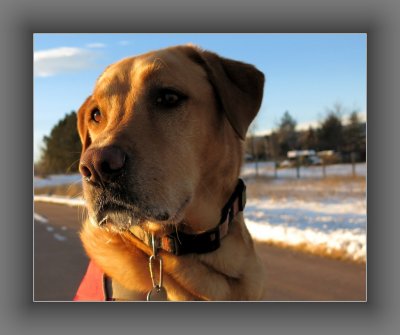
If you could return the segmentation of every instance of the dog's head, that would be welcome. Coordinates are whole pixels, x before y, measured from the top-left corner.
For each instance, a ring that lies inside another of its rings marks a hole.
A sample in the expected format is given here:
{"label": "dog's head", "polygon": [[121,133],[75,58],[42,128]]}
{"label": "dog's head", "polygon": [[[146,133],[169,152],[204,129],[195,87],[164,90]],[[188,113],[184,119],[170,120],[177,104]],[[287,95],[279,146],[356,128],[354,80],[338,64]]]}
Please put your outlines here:
{"label": "dog's head", "polygon": [[223,206],[236,185],[242,159],[242,144],[248,127],[258,111],[262,100],[264,75],[251,65],[227,59],[192,46],[179,46],[152,52],[136,57],[124,59],[108,67],[98,79],[92,95],[87,99],[78,112],[78,129],[83,145],[79,170],[83,176],[84,193],[91,221],[96,224],[126,229],[135,224],[142,224],[155,231],[180,224],[189,232],[203,231],[216,226]]}

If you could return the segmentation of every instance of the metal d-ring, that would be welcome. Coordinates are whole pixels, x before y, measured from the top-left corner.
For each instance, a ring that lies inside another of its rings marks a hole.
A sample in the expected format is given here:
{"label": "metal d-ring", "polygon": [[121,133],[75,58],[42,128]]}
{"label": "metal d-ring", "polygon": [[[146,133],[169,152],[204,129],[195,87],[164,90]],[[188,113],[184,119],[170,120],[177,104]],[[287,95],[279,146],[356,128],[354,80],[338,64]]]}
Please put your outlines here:
{"label": "metal d-ring", "polygon": [[151,234],[151,238],[152,254],[153,256],[157,256],[158,250],[158,245],[156,245],[156,241],[155,238],[154,233]]}
{"label": "metal d-ring", "polygon": [[[162,261],[161,257],[157,256],[158,252],[158,243],[159,241],[155,239],[154,233],[151,233],[151,238],[152,254],[149,259],[149,267],[153,288],[158,288],[162,287],[162,269],[163,271],[162,265]],[[153,264],[153,261],[158,261],[159,263],[159,279],[157,285],[154,278]]]}
{"label": "metal d-ring", "polygon": [[[149,259],[149,267],[151,279],[153,287],[154,288],[158,288],[162,287],[162,279],[163,281],[162,272],[162,260],[161,258],[154,255],[151,255]],[[157,284],[155,281],[153,267],[153,261],[155,260],[159,262],[159,279]]]}

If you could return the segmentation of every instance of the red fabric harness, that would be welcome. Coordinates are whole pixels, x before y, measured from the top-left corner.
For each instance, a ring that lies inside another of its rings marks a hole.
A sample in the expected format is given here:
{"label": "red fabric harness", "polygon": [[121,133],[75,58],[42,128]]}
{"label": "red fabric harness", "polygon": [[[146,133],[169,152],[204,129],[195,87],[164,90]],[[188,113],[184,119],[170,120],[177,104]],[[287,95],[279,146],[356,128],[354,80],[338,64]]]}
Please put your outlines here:
{"label": "red fabric harness", "polygon": [[105,285],[105,276],[101,269],[92,261],[90,261],[87,271],[82,281],[74,298],[73,297],[73,301],[107,301]]}

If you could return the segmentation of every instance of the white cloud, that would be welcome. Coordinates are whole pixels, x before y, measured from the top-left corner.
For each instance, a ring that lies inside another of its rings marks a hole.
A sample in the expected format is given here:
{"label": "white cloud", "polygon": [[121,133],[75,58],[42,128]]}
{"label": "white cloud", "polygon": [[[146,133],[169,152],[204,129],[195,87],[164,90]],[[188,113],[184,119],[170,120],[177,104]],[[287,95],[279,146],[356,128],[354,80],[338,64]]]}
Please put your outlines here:
{"label": "white cloud", "polygon": [[97,54],[92,51],[85,49],[73,47],[62,47],[58,48],[50,49],[39,51],[34,51],[34,76],[43,77],[53,76],[62,73],[74,72],[92,67],[94,64],[94,60]]}
{"label": "white cloud", "polygon": [[106,47],[106,45],[102,43],[90,43],[86,45],[89,48],[102,48]]}

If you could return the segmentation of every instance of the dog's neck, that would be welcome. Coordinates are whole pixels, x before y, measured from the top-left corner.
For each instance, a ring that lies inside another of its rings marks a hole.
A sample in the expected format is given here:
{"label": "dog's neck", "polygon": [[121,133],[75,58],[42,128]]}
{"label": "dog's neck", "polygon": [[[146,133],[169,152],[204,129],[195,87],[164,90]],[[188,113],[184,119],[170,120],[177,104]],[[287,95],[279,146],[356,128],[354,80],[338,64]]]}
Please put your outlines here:
{"label": "dog's neck", "polygon": [[153,249],[160,249],[176,255],[181,255],[193,253],[201,254],[211,252],[220,248],[220,241],[229,233],[229,226],[239,212],[243,211],[246,201],[246,187],[243,180],[239,179],[236,188],[225,205],[222,209],[219,223],[212,229],[196,234],[189,234],[178,230],[172,233],[160,237],[156,237],[139,226],[134,226],[129,230],[134,236]]}

